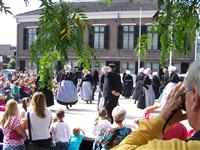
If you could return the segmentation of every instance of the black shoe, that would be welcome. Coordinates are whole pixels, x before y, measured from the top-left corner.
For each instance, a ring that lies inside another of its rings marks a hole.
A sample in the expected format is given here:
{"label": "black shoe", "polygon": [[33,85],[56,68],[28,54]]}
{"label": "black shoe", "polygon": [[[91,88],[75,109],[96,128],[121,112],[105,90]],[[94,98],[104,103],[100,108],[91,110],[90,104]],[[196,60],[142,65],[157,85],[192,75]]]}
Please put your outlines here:
{"label": "black shoe", "polygon": [[92,101],[90,99],[90,103],[92,103]]}
{"label": "black shoe", "polygon": [[67,106],[66,104],[66,108],[69,110],[68,104]]}
{"label": "black shoe", "polygon": [[85,102],[88,104],[88,101]]}

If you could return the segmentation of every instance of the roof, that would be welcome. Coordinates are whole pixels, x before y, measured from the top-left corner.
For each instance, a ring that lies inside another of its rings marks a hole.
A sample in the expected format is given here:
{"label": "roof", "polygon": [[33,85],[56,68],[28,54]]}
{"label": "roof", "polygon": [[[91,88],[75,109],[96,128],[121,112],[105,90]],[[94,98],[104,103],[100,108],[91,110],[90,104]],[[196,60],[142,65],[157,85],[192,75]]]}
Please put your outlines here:
{"label": "roof", "polygon": [[[94,12],[111,11],[138,11],[140,8],[141,7],[143,11],[153,10],[157,10],[157,0],[138,0],[132,3],[128,2],[128,0],[113,0],[112,4],[108,6],[109,5],[102,3],[104,2],[99,1],[95,2],[75,2],[69,3],[76,9],[78,9],[84,12]],[[40,15],[42,11],[40,10],[42,9],[39,9],[31,11],[16,15],[17,16],[25,16],[36,15]]]}

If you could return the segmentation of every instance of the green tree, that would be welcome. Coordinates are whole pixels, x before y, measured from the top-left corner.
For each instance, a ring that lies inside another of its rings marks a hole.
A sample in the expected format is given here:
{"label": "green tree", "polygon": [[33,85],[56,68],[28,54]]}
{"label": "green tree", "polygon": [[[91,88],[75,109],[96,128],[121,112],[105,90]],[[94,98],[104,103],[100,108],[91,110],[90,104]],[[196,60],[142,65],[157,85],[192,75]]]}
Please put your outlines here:
{"label": "green tree", "polygon": [[89,24],[85,15],[79,11],[72,8],[69,3],[60,1],[60,3],[55,3],[48,0],[42,0],[42,12],[41,16],[39,20],[39,32],[36,40],[31,47],[30,51],[30,55],[32,59],[37,65],[40,77],[41,86],[44,87],[46,82],[44,81],[50,81],[47,86],[51,89],[51,80],[53,77],[54,70],[56,70],[56,62],[61,60],[62,64],[68,62],[68,50],[72,50],[78,58],[78,63],[83,63],[83,67],[89,69],[91,61],[95,60],[95,54],[93,50],[88,46],[84,43],[83,39],[85,27],[89,29],[87,30],[91,30]]}
{"label": "green tree", "polygon": [[168,56],[169,52],[172,51],[173,53],[180,54],[188,54],[191,50],[196,38],[196,32],[199,27],[199,16],[198,14],[200,2],[196,0],[183,0],[179,1],[175,0],[158,0],[158,10],[155,15],[154,17],[156,22],[156,26],[158,30],[160,36],[161,46],[161,62],[162,64],[166,63]]}
{"label": "green tree", "polygon": [[16,62],[15,58],[11,58],[8,65],[8,69],[16,69]]}

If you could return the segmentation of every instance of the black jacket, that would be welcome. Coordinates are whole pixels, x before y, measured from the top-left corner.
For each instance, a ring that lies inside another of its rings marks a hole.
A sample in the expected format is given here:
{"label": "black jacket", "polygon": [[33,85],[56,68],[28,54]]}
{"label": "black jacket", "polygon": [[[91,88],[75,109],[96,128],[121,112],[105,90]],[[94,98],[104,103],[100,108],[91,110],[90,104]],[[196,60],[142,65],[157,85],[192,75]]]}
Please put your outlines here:
{"label": "black jacket", "polygon": [[103,94],[105,98],[107,96],[112,93],[110,92],[114,90],[117,92],[120,92],[121,94],[122,86],[121,79],[120,75],[115,72],[111,71],[112,72],[109,72],[105,75],[103,89]]}

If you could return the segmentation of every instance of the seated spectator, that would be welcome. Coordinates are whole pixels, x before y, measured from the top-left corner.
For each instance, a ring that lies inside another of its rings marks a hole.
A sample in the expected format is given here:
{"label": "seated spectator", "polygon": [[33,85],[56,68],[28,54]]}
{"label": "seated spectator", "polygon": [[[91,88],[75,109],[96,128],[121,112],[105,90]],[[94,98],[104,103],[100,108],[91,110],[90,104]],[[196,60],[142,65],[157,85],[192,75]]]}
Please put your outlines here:
{"label": "seated spectator", "polygon": [[21,100],[25,97],[29,97],[29,95],[27,91],[25,91],[25,86],[24,81],[21,80],[19,84],[20,84],[19,92],[20,96],[19,97]]}
{"label": "seated spectator", "polygon": [[[163,138],[165,140],[176,139],[174,138],[186,141],[188,137],[188,132],[185,126],[181,123],[178,123],[173,125],[164,133]],[[139,126],[140,122],[141,121],[144,119],[150,120],[151,119],[155,116],[152,115],[152,111],[153,112],[157,109],[161,107],[159,106],[154,105],[154,106],[147,107],[144,111],[144,115],[143,119],[139,120],[137,121],[139,122],[136,122]]]}
{"label": "seated spectator", "polygon": [[69,146],[68,146],[67,150],[79,150],[80,145],[85,135],[85,133],[82,129],[78,128],[74,128],[73,130],[73,134],[70,138]]}
{"label": "seated spectator", "polygon": [[8,100],[12,99],[11,94],[11,90],[6,90],[6,93],[4,101],[5,99],[5,103],[7,103]]}
{"label": "seated spectator", "polygon": [[67,148],[70,137],[70,131],[69,124],[63,121],[63,119],[65,115],[65,114],[64,110],[61,109],[56,112],[56,117],[57,115],[58,120],[52,124],[51,123],[50,132],[52,134],[53,140],[56,146],[56,150],[66,150]]}
{"label": "seated spectator", "polygon": [[117,106],[113,109],[112,114],[112,116],[114,120],[113,124],[108,128],[106,129],[103,128],[99,133],[95,141],[94,145],[93,150],[109,150],[113,147],[120,143],[126,136],[132,132],[132,130],[130,128],[124,127],[123,122],[125,118],[126,114],[126,110],[123,108],[119,106]]}
{"label": "seated spectator", "polygon": [[93,135],[96,137],[102,128],[108,128],[111,124],[111,123],[108,119],[107,112],[105,108],[100,108],[98,115],[98,116],[95,120],[94,128],[93,131]]}
{"label": "seated spectator", "polygon": [[18,102],[19,102],[20,93],[19,92],[19,81],[15,81],[14,85],[12,89],[12,93],[11,94],[14,99]]}

